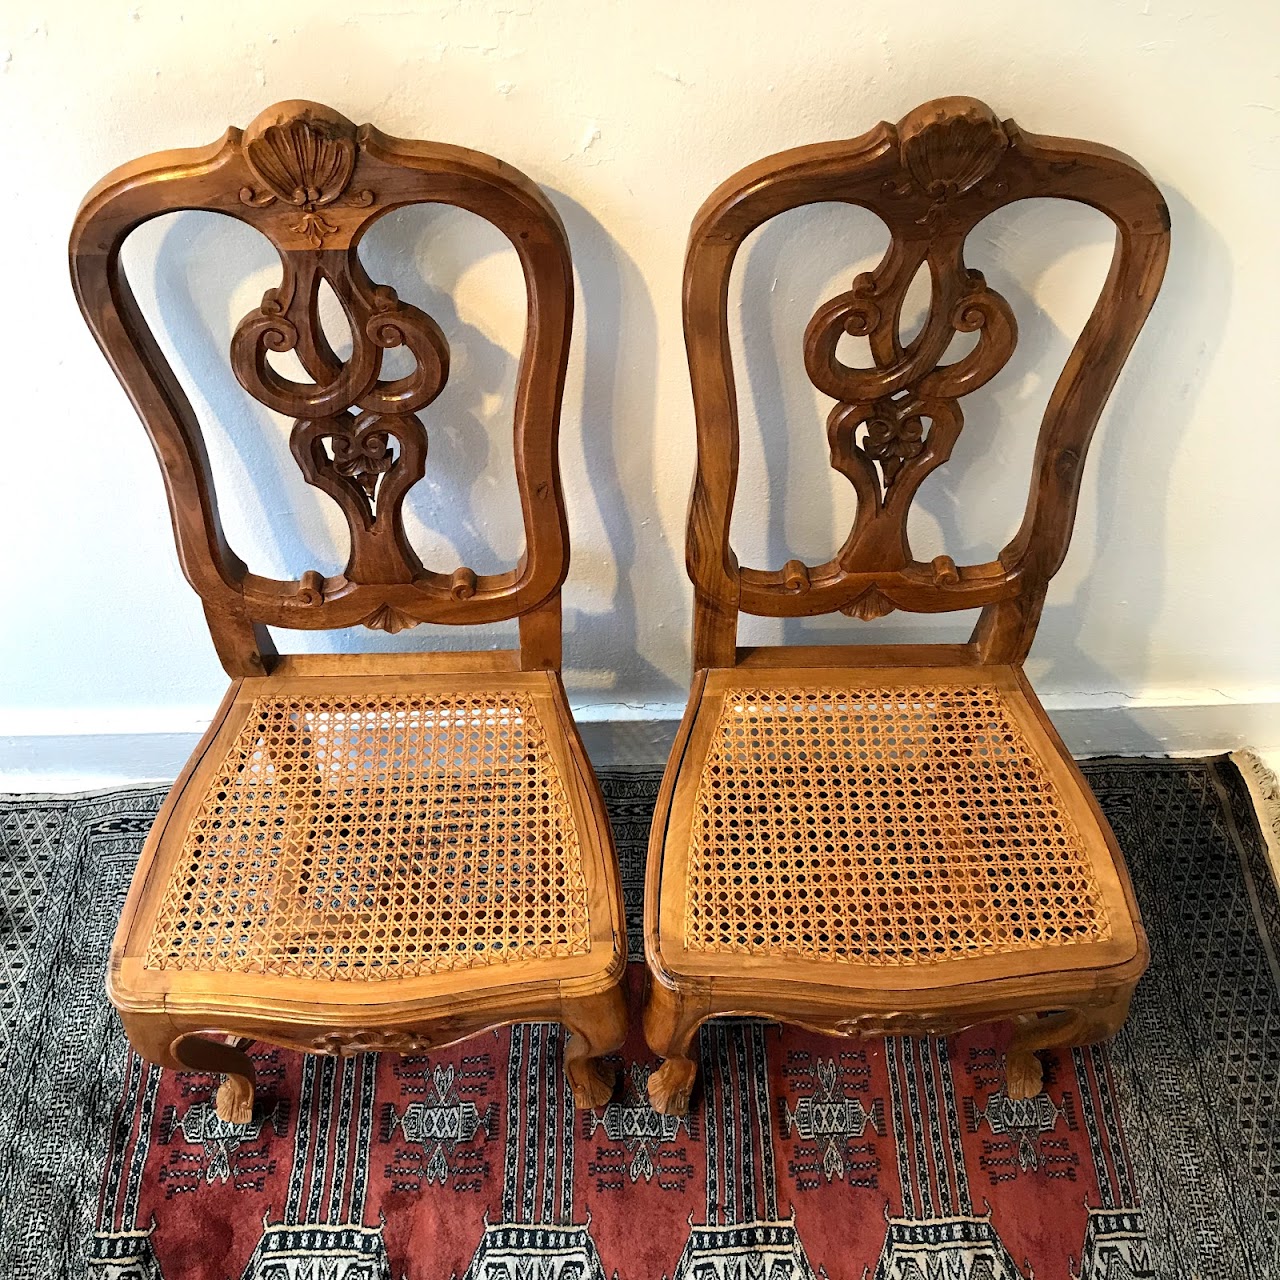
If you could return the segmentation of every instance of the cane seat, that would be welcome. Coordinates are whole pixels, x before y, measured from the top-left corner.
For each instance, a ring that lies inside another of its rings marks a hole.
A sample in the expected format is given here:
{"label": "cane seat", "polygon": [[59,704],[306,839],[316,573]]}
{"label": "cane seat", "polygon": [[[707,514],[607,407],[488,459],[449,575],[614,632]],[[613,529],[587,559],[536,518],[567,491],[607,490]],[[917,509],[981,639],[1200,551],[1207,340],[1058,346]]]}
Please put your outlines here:
{"label": "cane seat", "polygon": [[703,681],[665,832],[657,958],[667,974],[732,976],[745,963],[768,962],[770,975],[834,986],[932,987],[1038,969],[1091,969],[1135,960],[1142,945],[1112,845],[1078,778],[1044,728],[1035,704],[1008,669],[836,668],[785,671],[718,670]]}
{"label": "cane seat", "polygon": [[[599,821],[560,723],[564,703],[548,673],[512,673],[503,680],[420,675],[399,691],[379,677],[269,679],[273,693],[241,687],[189,784],[189,813],[164,825],[158,850],[154,915],[138,916],[113,983],[117,995],[134,1002],[150,987],[174,997],[209,974],[253,991],[259,977],[323,981],[362,1004],[398,997],[397,982],[462,975],[475,987],[511,981],[511,973],[550,966],[561,975],[607,969],[614,958],[612,920],[600,889],[608,883]],[[597,896],[593,938],[588,886]]]}

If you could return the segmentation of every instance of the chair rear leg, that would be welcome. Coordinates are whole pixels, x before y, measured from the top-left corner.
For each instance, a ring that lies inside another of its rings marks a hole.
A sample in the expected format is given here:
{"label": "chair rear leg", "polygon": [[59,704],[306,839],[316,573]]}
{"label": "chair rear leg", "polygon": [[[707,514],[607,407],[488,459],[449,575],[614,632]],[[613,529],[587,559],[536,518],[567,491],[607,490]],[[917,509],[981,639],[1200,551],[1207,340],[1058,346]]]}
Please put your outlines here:
{"label": "chair rear leg", "polygon": [[659,1114],[680,1116],[687,1113],[697,1074],[697,1064],[689,1054],[697,1030],[706,1017],[705,1007],[696,1008],[678,992],[656,981],[650,975],[643,1016],[646,1041],[654,1053],[666,1060],[649,1076],[647,1088],[651,1105]]}
{"label": "chair rear leg", "polygon": [[562,1004],[560,1020],[570,1034],[564,1050],[564,1066],[577,1108],[591,1109],[605,1105],[613,1094],[616,1071],[602,1060],[602,1056],[620,1049],[625,1041],[628,1027],[627,1005],[624,985],[619,983],[606,992],[591,996],[565,1000]]}
{"label": "chair rear leg", "polygon": [[1006,1093],[1013,1100],[1033,1098],[1042,1090],[1044,1069],[1037,1053],[1055,1049],[1086,1045],[1114,1036],[1126,1020],[1133,992],[1131,986],[1106,1005],[1072,1009],[1055,1013],[1020,1015],[1014,1018],[1014,1034],[1006,1055]]}

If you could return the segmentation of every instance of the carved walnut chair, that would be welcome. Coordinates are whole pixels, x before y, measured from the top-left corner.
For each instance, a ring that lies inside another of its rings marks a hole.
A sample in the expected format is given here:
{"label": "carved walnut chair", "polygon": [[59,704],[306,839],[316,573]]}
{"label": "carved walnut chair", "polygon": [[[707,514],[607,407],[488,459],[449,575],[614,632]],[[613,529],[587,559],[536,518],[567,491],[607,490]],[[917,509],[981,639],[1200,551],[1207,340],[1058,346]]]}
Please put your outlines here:
{"label": "carved walnut chair", "polygon": [[[570,257],[562,222],[540,190],[519,171],[476,151],[391,137],[312,102],[283,102],[208,148],[159,153],[116,169],[86,197],[70,245],[73,282],[85,318],[145,424],[161,464],[183,572],[202,599],[216,649],[233,681],[209,729],[166,800],[143,852],[113,948],[107,989],[139,1054],[164,1066],[224,1073],[217,1114],[242,1123],[252,1114],[254,1068],[244,1049],[255,1039],[312,1053],[422,1052],[515,1020],[558,1020],[570,1030],[565,1065],[578,1106],[602,1105],[612,1084],[599,1059],[625,1039],[625,936],[618,870],[606,813],[561,686],[561,587],[569,562],[556,442],[574,302]],[[368,277],[357,250],[363,235],[387,211],[430,201],[469,210],[497,226],[518,253],[529,300],[514,412],[515,469],[527,546],[515,569],[493,575],[425,570],[404,536],[402,503],[424,470],[428,436],[417,414],[439,396],[448,375],[448,347],[435,321]],[[289,444],[305,478],[339,504],[350,528],[350,556],[342,573],[281,582],[250,572],[224,539],[200,424],[137,306],[119,261],[123,241],[141,222],[178,208],[217,211],[257,228],[279,252],[283,279],[235,329],[230,359],[242,388],[270,409],[294,419]],[[381,655],[277,656],[266,628],[401,630],[421,623],[482,624],[519,617],[519,650]],[[342,361],[327,341],[316,311],[321,282],[330,284],[350,325],[352,352]],[[402,346],[415,358],[412,373],[381,379],[383,352]],[[272,364],[272,355],[293,350],[312,382],[291,381]]]}
{"label": "carved walnut chair", "polygon": [[[659,796],[649,855],[644,919],[649,982],[643,1021],[650,1047],[667,1061],[648,1080],[652,1104],[666,1114],[685,1111],[696,1073],[690,1045],[703,1020],[729,1014],[761,1015],[840,1035],[944,1034],[996,1019],[1015,1023],[1006,1076],[1010,1097],[1032,1097],[1043,1078],[1033,1051],[1088,1042],[1118,1029],[1149,954],[1129,880],[1112,832],[1022,672],[1049,583],[1066,554],[1087,446],[1104,404],[1160,286],[1169,246],[1167,207],[1150,178],[1127,157],[1098,145],[1027,134],[971,98],[941,98],[851,141],[803,147],[753,164],[720,187],[696,214],[686,259],[684,316],[697,426],[697,468],[688,521],[687,564],[695,587],[693,688]],[[768,571],[740,566],[728,542],[740,449],[728,327],[728,285],[737,250],[754,230],[781,212],[823,200],[869,208],[888,225],[892,241],[881,263],[816,312],[804,336],[805,367],[814,385],[837,402],[827,423],[832,466],[851,481],[859,503],[850,535],[830,562]],[[1102,293],[1052,393],[1038,438],[1029,503],[1019,532],[992,563],[957,566],[948,556],[915,560],[906,533],[908,508],[923,479],[948,459],[963,423],[959,399],[997,375],[1016,345],[1016,325],[1008,303],[963,261],[966,236],[991,211],[1027,197],[1055,197],[1097,207],[1116,224],[1116,250]],[[738,612],[792,618],[838,611],[867,621],[896,609],[930,612],[978,607],[982,613],[967,644],[737,647]],[[904,344],[899,327],[906,289],[922,267],[932,280],[932,306],[918,335]],[[868,338],[872,368],[848,367],[836,354],[842,334]],[[956,333],[978,335],[969,353],[941,364]]]}

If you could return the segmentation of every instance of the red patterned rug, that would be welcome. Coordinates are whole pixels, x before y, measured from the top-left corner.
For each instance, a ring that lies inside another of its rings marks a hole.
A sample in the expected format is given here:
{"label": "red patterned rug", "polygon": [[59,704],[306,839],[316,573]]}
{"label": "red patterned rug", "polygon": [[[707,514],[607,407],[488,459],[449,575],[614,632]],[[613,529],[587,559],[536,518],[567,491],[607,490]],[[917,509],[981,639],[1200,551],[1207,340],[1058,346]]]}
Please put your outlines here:
{"label": "red patterned rug", "polygon": [[653,1059],[637,1032],[621,1054],[619,1087],[608,1107],[575,1114],[561,1072],[561,1031],[544,1025],[509,1028],[429,1056],[322,1059],[266,1048],[254,1053],[261,1093],[251,1125],[227,1126],[213,1114],[213,1076],[156,1072],[132,1059],[105,1181],[97,1251],[134,1274],[212,1280],[228,1277],[463,1277],[544,1280],[608,1276],[858,1280],[878,1261],[877,1275],[936,1277],[1124,1275],[1148,1272],[1147,1253],[1116,1115],[1106,1054],[1100,1049],[1059,1056],[1039,1097],[1014,1103],[1005,1096],[1000,1041],[990,1034],[858,1045],[744,1020],[703,1029],[703,1087],[686,1121],[659,1116],[648,1107],[644,1087]]}
{"label": "red patterned rug", "polygon": [[[563,1078],[560,1028],[523,1024],[427,1056],[326,1059],[255,1047],[259,1099],[251,1124],[228,1127],[214,1115],[212,1076],[155,1071],[130,1054],[101,990],[102,963],[123,890],[161,792],[126,792],[68,800],[0,802],[0,1251],[6,1280],[91,1276],[124,1280],[675,1280],[1064,1280],[1265,1275],[1280,1246],[1280,1117],[1275,1063],[1280,1059],[1280,908],[1237,774],[1217,762],[1109,763],[1088,770],[1132,864],[1156,957],[1124,1033],[1112,1047],[1062,1053],[1049,1062],[1044,1092],[1022,1103],[1005,1096],[1000,1032],[860,1044],[743,1019],[702,1029],[702,1082],[687,1120],[659,1117],[647,1105],[644,1085],[654,1062],[637,1030],[618,1058],[619,1086],[609,1106],[576,1114]],[[657,777],[615,774],[604,779],[632,916],[637,915],[644,847]]]}

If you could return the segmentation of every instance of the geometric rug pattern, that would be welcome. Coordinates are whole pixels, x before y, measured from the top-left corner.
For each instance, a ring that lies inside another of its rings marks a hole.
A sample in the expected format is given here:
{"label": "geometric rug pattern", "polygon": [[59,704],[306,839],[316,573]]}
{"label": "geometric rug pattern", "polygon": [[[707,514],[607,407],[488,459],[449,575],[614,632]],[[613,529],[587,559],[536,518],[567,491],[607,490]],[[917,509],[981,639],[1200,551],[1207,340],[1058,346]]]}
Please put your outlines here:
{"label": "geometric rug pattern", "polygon": [[[102,992],[102,968],[129,875],[164,790],[136,788],[86,797],[0,798],[0,1252],[9,1280],[53,1276],[284,1280],[658,1280],[795,1280],[1206,1277],[1280,1274],[1280,1080],[1280,906],[1241,778],[1227,761],[1099,761],[1085,768],[1130,863],[1154,955],[1123,1034],[1112,1044],[1050,1057],[1041,1094],[1020,1102],[1005,1094],[1000,1028],[941,1039],[841,1040],[747,1019],[712,1023],[700,1032],[701,1082],[688,1118],[660,1117],[648,1107],[644,1084],[655,1063],[637,1029],[617,1057],[620,1084],[608,1106],[579,1114],[564,1084],[560,1028],[532,1023],[482,1035],[435,1054],[328,1059],[254,1045],[259,1092],[251,1123],[228,1126],[212,1110],[213,1076],[151,1069],[130,1052]],[[601,778],[623,864],[633,956],[639,951],[640,884],[658,774],[605,772]],[[632,965],[633,1009],[638,1008],[640,966]]]}

